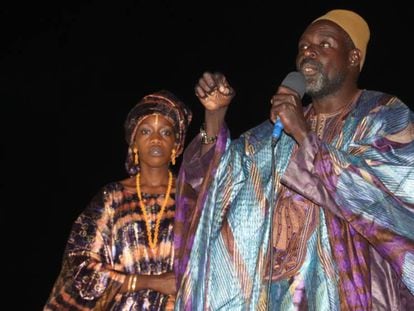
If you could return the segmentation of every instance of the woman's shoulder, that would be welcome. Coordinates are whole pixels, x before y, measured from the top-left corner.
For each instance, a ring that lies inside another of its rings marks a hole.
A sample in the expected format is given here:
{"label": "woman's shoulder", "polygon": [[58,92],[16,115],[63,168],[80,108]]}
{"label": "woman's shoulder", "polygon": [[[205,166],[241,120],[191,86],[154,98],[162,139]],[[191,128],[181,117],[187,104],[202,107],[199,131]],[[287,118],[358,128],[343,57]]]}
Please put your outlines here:
{"label": "woman's shoulder", "polygon": [[105,189],[116,191],[122,191],[126,190],[129,191],[133,191],[135,188],[135,179],[134,177],[131,177],[127,178],[109,183],[105,186],[107,188]]}
{"label": "woman's shoulder", "polygon": [[102,186],[98,192],[98,194],[109,194],[113,193],[122,192],[125,188],[124,180],[119,180],[117,181],[112,181],[107,183]]}
{"label": "woman's shoulder", "polygon": [[98,190],[93,196],[88,205],[85,211],[94,211],[99,213],[104,211],[108,207],[113,207],[118,205],[113,203],[118,202],[122,202],[124,195],[124,190],[125,188],[122,181],[111,181],[101,186]]}
{"label": "woman's shoulder", "polygon": [[122,180],[119,181],[112,181],[105,184],[101,186],[98,190],[93,196],[90,203],[93,205],[103,206],[108,201],[112,201],[116,198],[122,197],[125,189],[125,186]]}

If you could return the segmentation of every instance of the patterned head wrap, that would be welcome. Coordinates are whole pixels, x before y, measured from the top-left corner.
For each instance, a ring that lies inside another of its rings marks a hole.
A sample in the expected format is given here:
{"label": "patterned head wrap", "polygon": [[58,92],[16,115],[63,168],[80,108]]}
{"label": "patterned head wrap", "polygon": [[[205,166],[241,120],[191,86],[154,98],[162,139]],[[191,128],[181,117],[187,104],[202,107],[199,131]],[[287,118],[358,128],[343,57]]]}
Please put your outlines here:
{"label": "patterned head wrap", "polygon": [[125,138],[129,146],[126,162],[126,169],[131,176],[137,174],[138,170],[133,161],[133,146],[136,133],[138,127],[145,117],[154,114],[160,114],[169,119],[173,126],[176,136],[176,156],[178,156],[182,153],[184,146],[186,133],[189,125],[192,119],[192,112],[186,105],[173,94],[165,89],[145,96],[132,108],[128,114],[124,124],[125,132]]}
{"label": "patterned head wrap", "polygon": [[336,9],[328,12],[324,15],[314,20],[313,22],[320,20],[329,20],[335,23],[339,26],[348,34],[357,49],[358,48],[361,52],[361,57],[360,68],[361,70],[365,60],[367,46],[370,36],[370,31],[369,27],[367,23],[361,16],[350,10],[346,10]]}

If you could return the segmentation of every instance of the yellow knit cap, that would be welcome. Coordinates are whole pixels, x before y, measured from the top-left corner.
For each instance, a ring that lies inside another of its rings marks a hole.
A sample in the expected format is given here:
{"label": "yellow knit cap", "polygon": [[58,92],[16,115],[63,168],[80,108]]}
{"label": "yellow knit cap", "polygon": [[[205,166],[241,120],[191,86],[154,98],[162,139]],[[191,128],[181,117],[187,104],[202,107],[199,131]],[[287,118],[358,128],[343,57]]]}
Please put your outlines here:
{"label": "yellow knit cap", "polygon": [[362,69],[363,64],[365,60],[367,45],[370,37],[370,32],[369,27],[366,21],[359,15],[354,12],[349,10],[336,9],[328,12],[324,15],[314,20],[313,22],[324,19],[325,20],[330,20],[338,25],[349,35],[355,46],[357,48],[361,51],[361,56],[360,69]]}

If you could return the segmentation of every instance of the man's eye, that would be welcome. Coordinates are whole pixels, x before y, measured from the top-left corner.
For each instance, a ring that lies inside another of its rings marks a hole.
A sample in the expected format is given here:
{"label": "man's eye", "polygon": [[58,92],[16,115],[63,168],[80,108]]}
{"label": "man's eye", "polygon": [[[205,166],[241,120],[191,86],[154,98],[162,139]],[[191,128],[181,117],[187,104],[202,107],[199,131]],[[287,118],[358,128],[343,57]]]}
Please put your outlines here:
{"label": "man's eye", "polygon": [[326,42],[322,42],[320,45],[321,47],[326,48],[330,48],[331,47],[330,43]]}

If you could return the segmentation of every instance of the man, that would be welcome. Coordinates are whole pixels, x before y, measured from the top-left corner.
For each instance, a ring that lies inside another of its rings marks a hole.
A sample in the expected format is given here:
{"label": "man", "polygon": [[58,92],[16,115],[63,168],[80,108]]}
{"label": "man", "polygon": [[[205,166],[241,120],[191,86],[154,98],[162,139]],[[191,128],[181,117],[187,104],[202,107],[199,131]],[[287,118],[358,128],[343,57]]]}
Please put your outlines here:
{"label": "man", "polygon": [[405,310],[414,304],[414,194],[414,114],[396,97],[381,92],[358,89],[358,78],[364,62],[370,33],[367,23],[356,13],[346,10],[333,10],[312,22],[300,37],[296,66],[306,80],[306,91],[313,101],[304,109],[297,93],[282,86],[272,98],[271,120],[280,119],[285,130],[276,145],[272,144],[272,122],[266,121],[232,142],[224,121],[225,113],[235,93],[222,74],[205,73],[196,86],[196,94],[206,109],[205,124],[201,134],[189,146],[185,154],[179,182],[180,199],[177,210],[175,240],[177,258],[175,268],[180,286],[176,309],[247,310]]}

